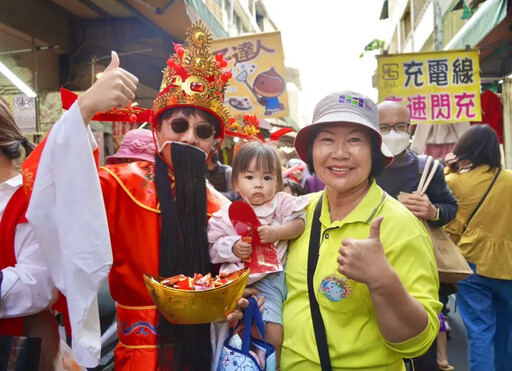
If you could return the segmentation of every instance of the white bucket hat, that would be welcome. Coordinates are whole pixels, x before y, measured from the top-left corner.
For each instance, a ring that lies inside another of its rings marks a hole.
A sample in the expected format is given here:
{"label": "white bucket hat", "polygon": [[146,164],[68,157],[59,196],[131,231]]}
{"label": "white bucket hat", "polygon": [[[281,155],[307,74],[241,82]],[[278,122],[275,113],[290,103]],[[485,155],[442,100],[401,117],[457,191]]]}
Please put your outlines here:
{"label": "white bucket hat", "polygon": [[313,122],[300,130],[296,136],[294,145],[297,153],[300,158],[307,163],[310,163],[309,158],[309,150],[313,143],[312,133],[313,129],[322,127],[323,125],[335,123],[341,124],[346,123],[355,123],[366,127],[370,129],[377,139],[381,154],[386,159],[386,168],[392,162],[393,156],[387,147],[383,144],[379,126],[378,112],[375,103],[368,97],[352,91],[341,91],[329,94],[317,103],[313,115]]}

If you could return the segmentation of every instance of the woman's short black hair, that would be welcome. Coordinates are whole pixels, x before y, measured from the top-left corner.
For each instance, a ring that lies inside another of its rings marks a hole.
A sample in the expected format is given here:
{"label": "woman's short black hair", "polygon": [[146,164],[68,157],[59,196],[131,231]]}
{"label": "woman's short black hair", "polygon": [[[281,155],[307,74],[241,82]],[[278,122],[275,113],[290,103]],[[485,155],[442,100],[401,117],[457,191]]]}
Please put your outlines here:
{"label": "woman's short black hair", "polygon": [[[371,140],[371,158],[372,164],[370,172],[369,178],[374,178],[379,177],[382,173],[386,166],[386,159],[382,153],[379,144],[380,141],[378,137],[378,134],[368,129],[367,129],[370,134]],[[314,174],[315,172],[313,164],[313,144],[321,128],[317,126],[311,130],[310,142],[307,161],[306,161],[310,174]]]}
{"label": "woman's short black hair", "polygon": [[168,118],[175,113],[180,113],[187,118],[193,115],[197,115],[199,116],[208,123],[214,127],[216,133],[215,138],[218,134],[220,129],[220,124],[218,119],[212,114],[201,109],[193,107],[177,107],[175,108],[171,108],[163,112],[158,118],[158,128],[160,131],[162,121]]}
{"label": "woman's short black hair", "polygon": [[501,157],[498,137],[495,131],[489,126],[485,124],[477,124],[479,125],[474,125],[466,132],[462,136],[454,147],[453,152],[458,158],[460,160],[468,160],[476,167],[482,165],[489,165],[492,169],[501,167]]}

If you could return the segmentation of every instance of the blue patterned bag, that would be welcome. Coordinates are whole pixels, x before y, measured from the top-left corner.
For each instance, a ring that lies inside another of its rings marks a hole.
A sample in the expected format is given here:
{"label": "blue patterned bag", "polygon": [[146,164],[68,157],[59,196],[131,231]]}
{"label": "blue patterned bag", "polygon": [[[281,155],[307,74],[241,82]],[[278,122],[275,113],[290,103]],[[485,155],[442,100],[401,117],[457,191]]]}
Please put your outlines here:
{"label": "blue patterned bag", "polygon": [[[235,333],[225,341],[217,368],[217,371],[237,371],[241,370],[246,371],[276,371],[276,361],[274,347],[270,344],[266,342],[264,338],[265,334],[264,325],[257,302],[254,298],[249,298],[249,305],[244,312],[244,316],[235,329],[243,322],[243,334],[240,345],[240,339],[239,334]],[[262,337],[261,341],[251,336],[251,328],[253,323]]]}

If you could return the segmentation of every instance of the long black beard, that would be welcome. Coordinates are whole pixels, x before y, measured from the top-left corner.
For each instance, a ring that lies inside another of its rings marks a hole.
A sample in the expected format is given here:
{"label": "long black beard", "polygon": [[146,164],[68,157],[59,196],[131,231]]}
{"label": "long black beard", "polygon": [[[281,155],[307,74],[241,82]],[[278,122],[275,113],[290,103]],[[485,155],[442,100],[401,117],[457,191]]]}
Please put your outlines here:
{"label": "long black beard", "polygon": [[[157,155],[156,160],[156,179],[157,191],[161,212],[161,227],[159,261],[159,276],[168,277],[180,274],[191,276],[195,273],[205,274],[211,271],[207,233],[207,207],[205,172],[206,168],[204,152],[192,146],[176,143],[171,143],[171,152],[175,181],[175,202],[169,178],[169,169],[163,160]],[[180,371],[186,368],[191,371],[202,371],[210,369],[212,360],[209,324],[193,325],[177,325],[169,323],[164,317],[160,315],[158,326],[158,361],[160,370],[173,370]]]}

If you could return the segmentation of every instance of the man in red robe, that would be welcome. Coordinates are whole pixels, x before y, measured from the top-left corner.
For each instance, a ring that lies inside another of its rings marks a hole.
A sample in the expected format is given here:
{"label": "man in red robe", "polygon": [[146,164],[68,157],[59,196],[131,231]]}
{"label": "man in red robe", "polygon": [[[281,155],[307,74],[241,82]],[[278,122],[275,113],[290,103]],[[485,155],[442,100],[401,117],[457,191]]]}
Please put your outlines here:
{"label": "man in red robe", "polygon": [[[106,166],[99,169],[99,183],[91,153],[96,147],[88,126],[95,113],[126,106],[135,98],[137,78],[119,67],[119,60],[115,52],[104,74],[70,109],[55,125],[45,141],[24,164],[26,187],[32,195],[27,215],[46,257],[53,262],[52,279],[67,298],[73,332],[73,348],[77,362],[90,367],[99,358],[96,293],[102,283],[102,278],[109,272],[110,291],[117,305],[119,343],[115,356],[115,369],[141,370],[170,369],[208,370],[211,366],[212,358],[210,325],[173,326],[159,316],[142,279],[144,273],[170,276],[181,273],[189,276],[197,272],[206,273],[211,271],[206,234],[207,216],[218,210],[226,200],[205,182],[205,159],[213,153],[210,148],[219,148],[224,136],[224,128],[230,120],[229,113],[223,102],[223,95],[230,75],[221,69],[227,65],[222,58],[210,55],[211,34],[201,22],[193,25],[187,34],[189,50],[175,44],[175,54],[168,59],[159,94],[155,100],[150,119],[158,150],[154,163],[146,161]],[[238,310],[229,319],[241,317]],[[239,306],[247,305],[246,300],[240,300]]]}

